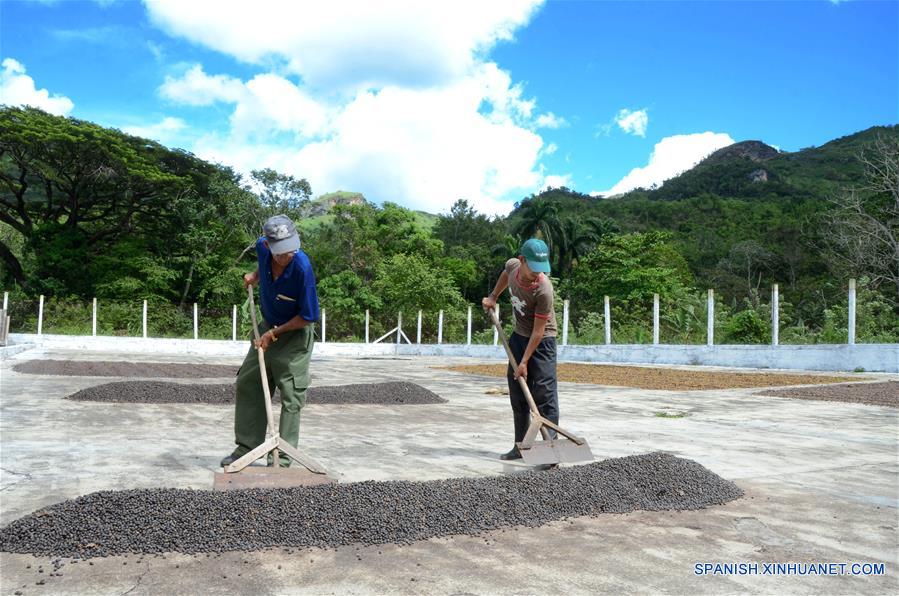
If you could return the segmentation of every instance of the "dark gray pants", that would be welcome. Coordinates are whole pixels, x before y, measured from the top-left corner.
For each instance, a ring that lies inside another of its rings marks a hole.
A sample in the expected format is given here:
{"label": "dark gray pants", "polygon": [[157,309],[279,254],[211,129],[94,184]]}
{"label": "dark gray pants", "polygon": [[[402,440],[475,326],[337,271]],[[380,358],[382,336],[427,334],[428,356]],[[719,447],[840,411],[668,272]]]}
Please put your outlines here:
{"label": "dark gray pants", "polygon": [[[558,425],[559,419],[556,362],[556,343],[554,337],[544,337],[528,362],[527,385],[541,415]],[[522,441],[530,424],[531,415],[527,401],[518,380],[514,378],[514,372],[510,364],[507,373],[507,377],[513,414],[516,443]],[[530,338],[512,332],[510,340],[510,347],[516,360],[520,362]],[[550,431],[551,436],[555,435],[555,431]]]}

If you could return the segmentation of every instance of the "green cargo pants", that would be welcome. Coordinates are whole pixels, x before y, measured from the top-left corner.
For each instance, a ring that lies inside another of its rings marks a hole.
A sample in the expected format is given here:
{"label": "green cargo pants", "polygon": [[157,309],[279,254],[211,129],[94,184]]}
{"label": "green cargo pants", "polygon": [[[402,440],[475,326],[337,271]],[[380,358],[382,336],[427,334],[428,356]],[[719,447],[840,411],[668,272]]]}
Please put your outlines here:
{"label": "green cargo pants", "polygon": [[[278,430],[281,437],[294,447],[298,445],[301,408],[305,405],[307,389],[310,383],[309,366],[313,347],[314,335],[311,323],[304,328],[279,335],[277,341],[270,345],[264,354],[269,388],[272,393],[276,387],[280,390],[281,410]],[[236,448],[232,454],[236,457],[240,457],[264,442],[267,420],[263,390],[256,348],[252,344],[238,373],[236,384],[235,435]],[[281,467],[290,467],[290,459],[282,453],[279,462]],[[260,336],[271,327],[263,321],[260,325]]]}

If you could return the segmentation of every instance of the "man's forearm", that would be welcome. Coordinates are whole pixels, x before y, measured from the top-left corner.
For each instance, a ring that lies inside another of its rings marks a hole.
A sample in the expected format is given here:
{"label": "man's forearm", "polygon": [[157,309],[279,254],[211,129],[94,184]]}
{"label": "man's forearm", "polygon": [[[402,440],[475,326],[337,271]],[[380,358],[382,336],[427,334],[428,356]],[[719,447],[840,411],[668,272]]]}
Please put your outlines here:
{"label": "man's forearm", "polygon": [[496,283],[494,289],[491,293],[491,298],[496,301],[502,295],[503,291],[507,288],[508,284],[508,273],[504,270],[501,274]]}
{"label": "man's forearm", "polygon": [[298,316],[295,316],[286,323],[272,328],[271,332],[275,337],[279,337],[281,334],[295,330],[301,329],[311,323],[297,315]]}
{"label": "man's forearm", "polygon": [[535,320],[533,329],[524,353],[522,359],[523,362],[527,362],[536,350],[544,336],[546,325],[546,321],[537,317]]}

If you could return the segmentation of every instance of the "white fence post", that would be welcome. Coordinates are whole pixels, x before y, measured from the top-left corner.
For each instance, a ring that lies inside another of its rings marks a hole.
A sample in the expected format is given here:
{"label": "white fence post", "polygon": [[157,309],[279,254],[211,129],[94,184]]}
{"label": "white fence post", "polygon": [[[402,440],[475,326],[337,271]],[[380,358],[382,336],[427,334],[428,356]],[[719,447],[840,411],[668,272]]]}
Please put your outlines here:
{"label": "white fence post", "polygon": [[771,330],[772,346],[776,346],[779,345],[779,291],[778,284],[773,284],[772,288],[771,309]]}
{"label": "white fence post", "polygon": [[97,298],[95,297],[92,302],[92,336],[96,337],[97,333],[97,308],[98,310],[97,302]]}
{"label": "white fence post", "polygon": [[402,312],[401,310],[398,314],[398,319],[396,339],[396,343],[399,344],[401,343],[401,338],[402,330],[401,332],[402,322]]}
{"label": "white fence post", "polygon": [[712,289],[708,289],[707,300],[707,346],[714,346],[714,292]]}
{"label": "white fence post", "polygon": [[9,293],[8,291],[4,291],[3,304],[3,310],[6,311],[8,310],[8,297]]}
{"label": "white fence post", "polygon": [[233,304],[232,317],[232,341],[237,341],[237,306]]}
{"label": "white fence post", "polygon": [[148,338],[147,327],[147,300],[143,300],[142,323],[142,338]]}
{"label": "white fence post", "polygon": [[43,312],[44,308],[44,295],[40,295],[39,302],[39,306],[37,334],[42,335]]}
{"label": "white fence post", "polygon": [[193,321],[194,339],[197,340],[198,338],[198,307],[197,303],[194,303],[193,314]]}
{"label": "white fence post", "polygon": [[326,309],[322,308],[321,311],[321,324],[322,328],[321,335],[321,340],[323,344],[326,343],[326,324],[327,320],[326,313]]}
{"label": "white fence post", "polygon": [[421,345],[422,322],[422,310],[418,310],[417,326],[416,343]]}
{"label": "white fence post", "polygon": [[[494,331],[493,344],[494,346],[498,345],[498,330],[494,325]],[[500,304],[496,303],[494,309],[496,316],[497,320],[501,322],[499,311],[499,305]]]}
{"label": "white fence post", "polygon": [[609,296],[604,296],[604,328],[605,342],[606,346],[611,344],[611,324],[610,303]]}
{"label": "white fence post", "polygon": [[850,279],[849,282],[848,309],[848,344],[853,346],[856,342],[856,279]]}
{"label": "white fence post", "polygon": [[653,299],[653,345],[659,345],[659,294],[654,292]]}
{"label": "white fence post", "polygon": [[369,309],[366,309],[365,314],[365,343],[368,344],[369,342],[369,319],[370,321]]}
{"label": "white fence post", "polygon": [[562,345],[566,346],[568,342],[569,313],[569,300],[563,300],[563,322],[562,341]]}
{"label": "white fence post", "polygon": [[472,335],[472,308],[469,304],[468,310],[467,323],[467,345],[471,345]]}
{"label": "white fence post", "polygon": [[437,343],[440,344],[442,343],[443,333],[443,310],[440,310],[438,320],[438,339]]}

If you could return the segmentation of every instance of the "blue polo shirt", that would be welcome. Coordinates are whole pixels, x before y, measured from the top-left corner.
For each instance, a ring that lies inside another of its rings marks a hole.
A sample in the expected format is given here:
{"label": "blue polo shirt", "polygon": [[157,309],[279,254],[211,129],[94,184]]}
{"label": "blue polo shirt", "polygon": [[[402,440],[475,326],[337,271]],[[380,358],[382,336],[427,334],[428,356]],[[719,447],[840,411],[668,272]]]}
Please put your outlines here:
{"label": "blue polo shirt", "polygon": [[302,250],[298,250],[291,261],[277,280],[272,281],[272,253],[264,243],[265,237],[260,237],[257,241],[256,247],[259,275],[260,307],[264,318],[271,325],[283,325],[297,315],[309,322],[317,321],[319,317],[319,306],[314,273],[309,258]]}

